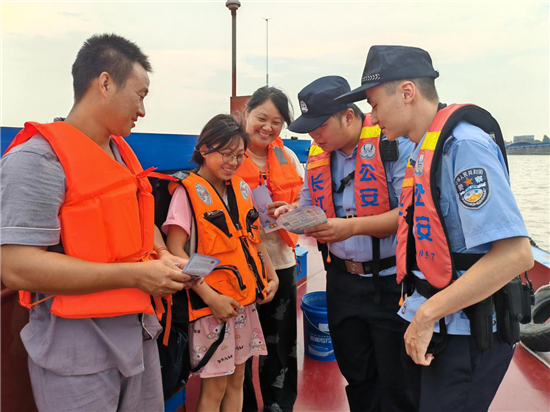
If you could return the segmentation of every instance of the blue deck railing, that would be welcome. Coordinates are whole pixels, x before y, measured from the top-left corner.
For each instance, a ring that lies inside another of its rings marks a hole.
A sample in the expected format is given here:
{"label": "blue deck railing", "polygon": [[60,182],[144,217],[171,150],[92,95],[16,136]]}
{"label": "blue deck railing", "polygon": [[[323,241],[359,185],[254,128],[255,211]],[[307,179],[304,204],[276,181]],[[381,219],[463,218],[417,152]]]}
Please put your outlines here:
{"label": "blue deck railing", "polygon": [[[190,161],[194,147],[197,141],[198,135],[170,134],[144,133],[132,133],[126,139],[138,157],[144,169],[153,166],[157,167],[159,171],[171,171],[185,169],[189,169],[195,167]],[[311,143],[309,140],[287,139],[283,139],[285,145],[295,152],[301,163],[306,163],[308,151]],[[22,129],[14,127],[0,127],[0,148],[2,155],[15,136]]]}

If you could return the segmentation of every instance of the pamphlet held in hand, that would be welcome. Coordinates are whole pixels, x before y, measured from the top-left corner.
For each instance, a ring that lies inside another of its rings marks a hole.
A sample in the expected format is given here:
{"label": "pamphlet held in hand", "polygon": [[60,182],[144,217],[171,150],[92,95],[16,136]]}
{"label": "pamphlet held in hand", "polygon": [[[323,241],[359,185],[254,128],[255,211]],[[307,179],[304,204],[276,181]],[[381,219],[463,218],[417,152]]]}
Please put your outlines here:
{"label": "pamphlet held in hand", "polygon": [[213,269],[218,266],[221,260],[210,256],[194,253],[190,258],[187,264],[182,270],[182,272],[187,274],[194,278],[198,278],[205,277],[212,272]]}
{"label": "pamphlet held in hand", "polygon": [[252,190],[252,192],[256,206],[260,215],[260,223],[266,233],[272,232],[281,228],[274,217],[268,215],[267,212],[268,207],[273,201],[270,195],[269,191],[265,185],[261,185]]}
{"label": "pamphlet held in hand", "polygon": [[326,216],[323,210],[317,206],[304,206],[290,211],[280,216],[277,220],[279,227],[296,234],[303,234],[304,230],[327,222]]}

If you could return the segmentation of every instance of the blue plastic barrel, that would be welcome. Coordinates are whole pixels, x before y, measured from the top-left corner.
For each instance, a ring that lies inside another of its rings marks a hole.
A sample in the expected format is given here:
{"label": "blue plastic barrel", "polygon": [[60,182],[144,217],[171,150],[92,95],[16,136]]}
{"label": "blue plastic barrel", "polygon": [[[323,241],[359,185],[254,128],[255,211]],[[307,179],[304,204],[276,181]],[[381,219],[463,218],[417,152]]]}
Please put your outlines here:
{"label": "blue plastic barrel", "polygon": [[301,306],[303,312],[304,340],[305,354],[313,359],[323,361],[335,361],[335,356],[331,338],[329,334],[326,299],[326,291],[309,293],[302,297]]}

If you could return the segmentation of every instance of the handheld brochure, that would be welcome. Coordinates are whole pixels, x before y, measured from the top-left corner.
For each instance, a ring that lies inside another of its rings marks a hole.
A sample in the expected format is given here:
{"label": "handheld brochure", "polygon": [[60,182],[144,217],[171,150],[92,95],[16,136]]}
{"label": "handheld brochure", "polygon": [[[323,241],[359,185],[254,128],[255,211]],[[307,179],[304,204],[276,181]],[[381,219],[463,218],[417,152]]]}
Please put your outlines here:
{"label": "handheld brochure", "polygon": [[252,192],[256,206],[260,215],[260,223],[266,233],[272,232],[281,228],[277,222],[277,220],[267,214],[267,211],[269,204],[273,203],[272,199],[269,193],[269,191],[265,185],[261,185],[252,190]]}
{"label": "handheld brochure", "polygon": [[212,272],[212,270],[222,261],[218,259],[210,256],[194,253],[190,258],[187,264],[182,270],[182,272],[187,274],[194,278],[198,278],[205,277]]}
{"label": "handheld brochure", "polygon": [[303,234],[304,230],[327,222],[326,216],[323,210],[317,206],[304,206],[290,211],[280,216],[277,221],[280,227],[290,232],[297,234]]}

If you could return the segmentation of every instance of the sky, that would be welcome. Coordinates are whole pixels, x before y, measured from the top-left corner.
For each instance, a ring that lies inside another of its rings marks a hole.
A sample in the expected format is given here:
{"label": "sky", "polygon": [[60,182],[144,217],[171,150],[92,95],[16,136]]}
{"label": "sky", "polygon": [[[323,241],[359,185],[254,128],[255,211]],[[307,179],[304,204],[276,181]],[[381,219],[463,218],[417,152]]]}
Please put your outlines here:
{"label": "sky", "polygon": [[[274,1],[241,0],[241,6],[237,13],[237,95],[249,95],[266,83],[266,21],[261,18],[269,18],[269,83],[284,90],[292,101],[295,118],[300,114],[297,93],[313,80],[326,75],[340,75],[347,79],[353,89],[359,86],[368,50],[372,45],[395,44],[421,47],[428,51],[440,76],[436,81],[440,101],[448,103],[474,103],[488,110],[499,121],[506,140],[510,142],[515,135],[533,135],[539,140],[550,134],[549,29],[549,2],[458,2]],[[83,42],[94,33],[114,32],[136,42],[150,57],[154,72],[151,76],[150,94],[145,101],[147,114],[133,131],[184,134],[198,134],[206,122],[216,114],[229,112],[231,89],[231,15],[223,0],[187,2],[23,2],[1,1],[1,126],[21,127],[25,121],[50,122],[57,116],[67,116],[73,102],[71,67]],[[371,107],[364,101],[358,104],[366,113]],[[285,129],[281,137],[297,135]]]}

